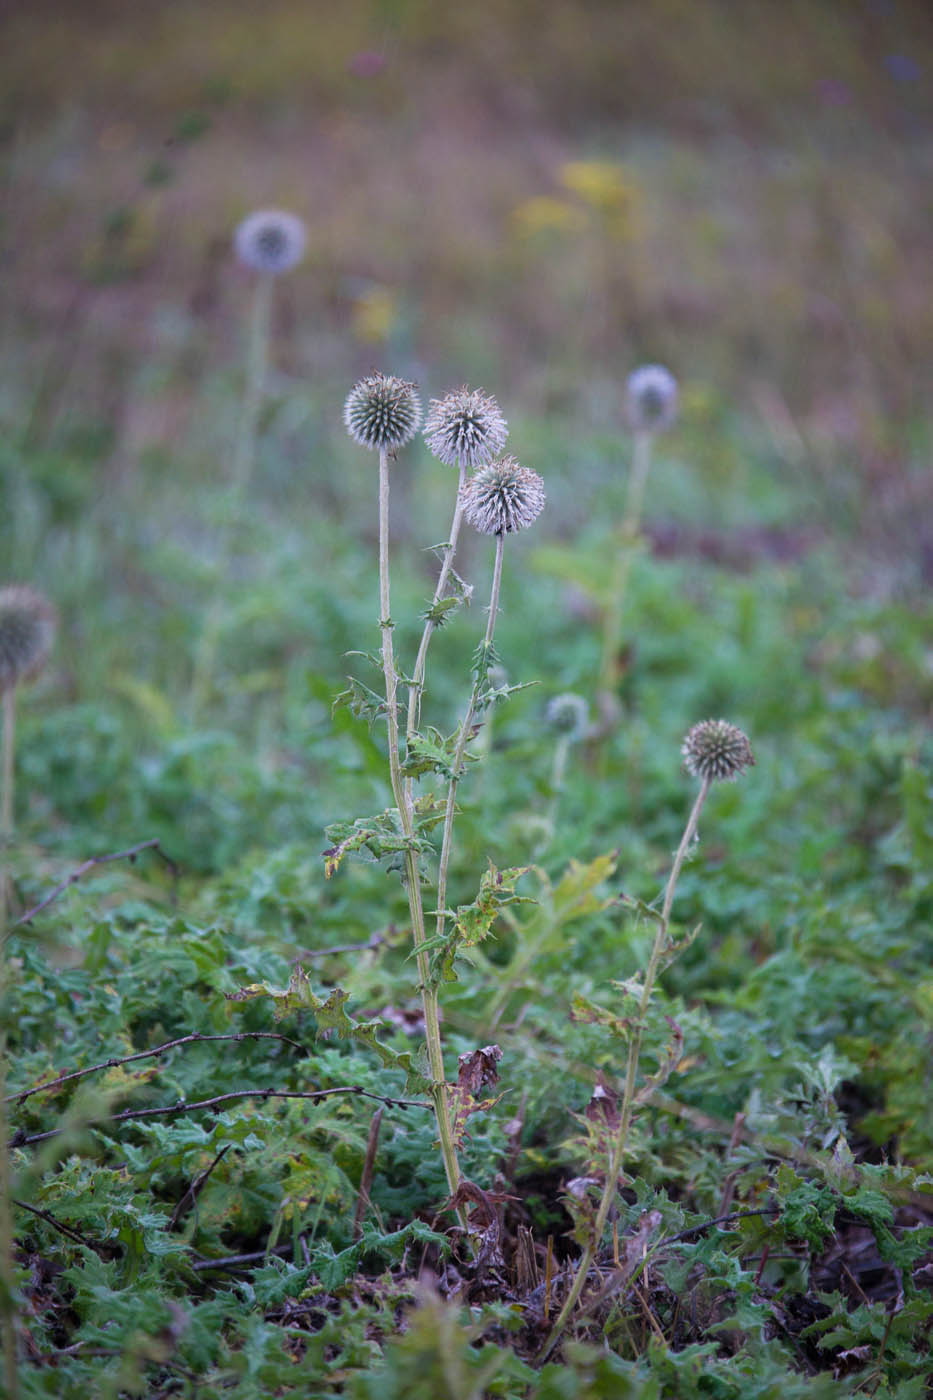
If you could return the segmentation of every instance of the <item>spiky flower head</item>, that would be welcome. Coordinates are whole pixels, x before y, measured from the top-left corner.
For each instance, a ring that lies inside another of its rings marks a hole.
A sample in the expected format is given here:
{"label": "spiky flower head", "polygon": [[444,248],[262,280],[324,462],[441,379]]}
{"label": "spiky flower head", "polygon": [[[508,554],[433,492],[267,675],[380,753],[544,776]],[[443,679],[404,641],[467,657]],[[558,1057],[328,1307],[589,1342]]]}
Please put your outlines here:
{"label": "spiky flower head", "polygon": [[431,401],[425,423],[424,434],[429,449],[434,456],[447,465],[474,468],[488,464],[502,451],[508,434],[507,424],[494,397],[485,395],[481,390],[471,390],[466,387]]}
{"label": "spiky flower head", "polygon": [[486,534],[503,534],[520,530],[532,525],[543,509],[546,499],[542,480],[536,472],[520,465],[514,457],[506,456],[483,468],[467,481],[461,491],[461,501],[467,521],[479,531]]}
{"label": "spiky flower head", "polygon": [[545,714],[547,724],[557,732],[573,740],[581,738],[587,729],[589,718],[589,706],[583,697],[574,693],[566,693],[552,698],[548,703]]}
{"label": "spiky flower head", "polygon": [[687,734],[681,749],[686,769],[692,776],[711,781],[732,781],[756,763],[748,738],[742,730],[724,720],[711,720],[698,723]]}
{"label": "spiky flower head", "polygon": [[349,435],[360,445],[372,450],[395,450],[412,440],[421,422],[421,404],[414,383],[392,376],[375,373],[359,381],[350,392],[344,405],[343,420]]}
{"label": "spiky flower head", "polygon": [[260,210],[249,215],[238,225],[234,237],[234,246],[237,258],[246,266],[261,272],[277,275],[290,270],[301,261],[306,247],[307,233],[304,222],[297,215],[281,210]]}
{"label": "spiky flower head", "polygon": [[0,589],[0,693],[6,692],[20,682],[32,679],[41,671],[52,648],[57,626],[57,616],[53,606],[41,595],[26,585],[11,585]]}
{"label": "spiky flower head", "polygon": [[655,433],[670,427],[676,419],[678,404],[678,387],[676,379],[664,366],[650,364],[639,367],[629,375],[626,386],[626,414],[631,427],[638,432]]}

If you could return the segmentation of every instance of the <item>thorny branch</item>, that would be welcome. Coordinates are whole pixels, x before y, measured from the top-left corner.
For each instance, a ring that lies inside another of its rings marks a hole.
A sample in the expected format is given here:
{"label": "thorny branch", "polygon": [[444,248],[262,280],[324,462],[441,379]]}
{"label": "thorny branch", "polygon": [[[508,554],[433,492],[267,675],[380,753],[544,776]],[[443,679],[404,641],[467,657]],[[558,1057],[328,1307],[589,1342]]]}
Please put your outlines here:
{"label": "thorny branch", "polygon": [[29,923],[72,885],[76,883],[87,873],[96,866],[124,859],[134,863],[138,855],[145,850],[153,850],[170,870],[173,884],[173,905],[175,901],[179,869],[176,862],[163,851],[158,838],[151,838],[125,850],[101,856],[91,857],[61,882],[39,903],[29,910],[10,925],[10,929]]}
{"label": "thorny branch", "polygon": [[[231,1092],[195,1102],[179,1100],[176,1104],[142,1109],[129,1110],[88,1120],[88,1127],[107,1122],[119,1123],[147,1118],[164,1117],[206,1109],[213,1109],[230,1102],[250,1098],[266,1100],[271,1098],[317,1100],[340,1094],[348,1094],[369,1098],[393,1107],[431,1109],[432,1105],[425,1101],[393,1098],[373,1093],[355,1084],[316,1091],[304,1091],[276,1089],[248,1089]],[[36,1134],[28,1135],[19,1130],[8,1143],[11,1149],[17,1148],[49,1140],[65,1131],[63,1127]]]}
{"label": "thorny branch", "polygon": [[83,1069],[67,1073],[6,1097],[6,1102],[20,1103],[37,1093],[57,1089],[66,1084],[98,1072],[148,1058],[158,1057],[172,1049],[183,1045],[216,1041],[240,1041],[248,1039],[273,1039],[288,1044],[302,1052],[305,1048],[300,1043],[285,1036],[272,1032],[253,1031],[211,1035],[193,1033],[164,1043],[152,1049],[120,1057],[113,1057]]}

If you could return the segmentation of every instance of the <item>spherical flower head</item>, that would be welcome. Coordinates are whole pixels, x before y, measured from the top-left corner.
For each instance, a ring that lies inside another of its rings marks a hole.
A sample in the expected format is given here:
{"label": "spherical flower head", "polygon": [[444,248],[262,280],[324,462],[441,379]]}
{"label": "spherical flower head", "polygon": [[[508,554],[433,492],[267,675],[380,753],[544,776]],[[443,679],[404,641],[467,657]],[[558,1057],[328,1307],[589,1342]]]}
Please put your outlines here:
{"label": "spherical flower head", "polygon": [[733,781],[755,762],[748,738],[742,730],[724,720],[706,720],[695,725],[686,736],[681,749],[685,768],[692,776],[711,781]]}
{"label": "spherical flower head", "polygon": [[57,626],[56,611],[42,595],[23,585],[12,585],[0,589],[0,693],[5,692],[21,682],[33,679],[42,669],[52,648]]}
{"label": "spherical flower head", "polygon": [[414,384],[396,377],[375,373],[359,381],[350,392],[344,405],[343,420],[349,434],[358,444],[371,450],[394,450],[411,441],[421,423],[421,404]]}
{"label": "spherical flower head", "polygon": [[546,723],[557,733],[576,741],[583,736],[587,728],[589,720],[589,706],[583,697],[574,693],[566,693],[552,698],[548,703],[545,714]]}
{"label": "spherical flower head", "polygon": [[432,399],[425,422],[424,435],[429,449],[434,456],[447,465],[474,468],[488,464],[502,451],[507,437],[507,426],[495,398],[486,395],[480,390],[470,390],[465,387],[439,400]]}
{"label": "spherical flower head", "polygon": [[234,246],[237,258],[246,266],[261,272],[277,275],[290,270],[301,261],[306,247],[307,235],[305,224],[297,215],[281,210],[260,210],[249,215],[237,227],[234,237]]}
{"label": "spherical flower head", "polygon": [[520,465],[514,457],[506,456],[483,468],[467,481],[461,491],[461,502],[466,518],[479,532],[487,534],[504,534],[524,529],[533,524],[543,509],[546,499],[542,480],[537,473]]}
{"label": "spherical flower head", "polygon": [[658,365],[644,365],[632,372],[627,380],[626,391],[626,414],[632,428],[638,432],[656,433],[670,427],[676,419],[678,404],[678,387],[676,379],[665,367]]}

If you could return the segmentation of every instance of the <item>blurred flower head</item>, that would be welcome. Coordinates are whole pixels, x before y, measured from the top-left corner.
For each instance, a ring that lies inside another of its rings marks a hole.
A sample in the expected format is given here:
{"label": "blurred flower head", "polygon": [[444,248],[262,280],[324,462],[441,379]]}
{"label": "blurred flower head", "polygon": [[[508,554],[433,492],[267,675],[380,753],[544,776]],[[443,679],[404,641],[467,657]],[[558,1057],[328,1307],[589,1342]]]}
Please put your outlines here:
{"label": "blurred flower head", "polygon": [[462,488],[461,500],[466,518],[479,532],[487,534],[505,534],[524,529],[533,524],[543,509],[546,499],[542,480],[537,473],[520,465],[514,457],[506,456],[477,472]]}
{"label": "blurred flower head", "polygon": [[260,210],[249,215],[238,225],[234,237],[234,246],[237,257],[242,264],[258,271],[277,275],[290,270],[301,261],[306,247],[307,233],[304,222],[294,214],[279,210]]}
{"label": "blurred flower head", "polygon": [[692,776],[711,781],[732,781],[756,763],[749,740],[741,729],[723,720],[707,720],[697,724],[688,732],[681,749],[685,768]]}
{"label": "blurred flower head", "polygon": [[671,426],[676,419],[678,403],[678,384],[673,375],[663,366],[650,364],[639,367],[629,375],[626,386],[626,415],[633,431],[655,433]]}
{"label": "blurred flower head", "polygon": [[589,706],[583,697],[574,693],[567,693],[553,697],[548,703],[545,714],[547,724],[558,733],[574,740],[580,739],[587,729],[589,718]]}
{"label": "blurred flower head", "polygon": [[371,450],[394,450],[411,441],[421,423],[421,404],[414,383],[393,376],[375,373],[359,381],[350,392],[344,405],[343,420],[349,434],[358,444]]}
{"label": "blurred flower head", "polygon": [[25,585],[11,585],[0,589],[0,693],[5,692],[21,682],[33,679],[42,669],[52,648],[57,627],[57,616],[53,607],[42,595]]}
{"label": "blurred flower head", "polygon": [[447,465],[473,468],[486,465],[501,452],[507,437],[507,426],[495,398],[484,395],[481,390],[470,390],[466,387],[431,402],[425,423],[424,434],[429,449],[434,456]]}

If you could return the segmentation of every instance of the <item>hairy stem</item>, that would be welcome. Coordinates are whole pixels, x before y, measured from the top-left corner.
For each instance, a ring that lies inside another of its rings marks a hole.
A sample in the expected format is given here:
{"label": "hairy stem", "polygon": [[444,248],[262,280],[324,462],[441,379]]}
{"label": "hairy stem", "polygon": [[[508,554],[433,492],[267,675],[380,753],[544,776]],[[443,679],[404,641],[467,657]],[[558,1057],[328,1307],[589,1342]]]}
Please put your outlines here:
{"label": "hairy stem", "polygon": [[[485,677],[486,665],[482,663],[476,670],[468,706],[460,726],[448,787],[441,853],[439,864],[437,892],[437,919],[436,932],[438,940],[443,937],[446,919],[446,904],[447,882],[452,845],[457,787],[462,776],[466,747],[470,738],[481,686]],[[483,645],[483,653],[485,662],[492,647],[499,604],[504,547],[504,534],[500,531],[496,537],[496,551],[486,630]]]}
{"label": "hairy stem", "polygon": [[439,1021],[437,993],[430,983],[430,969],[424,945],[426,939],[420,877],[416,855],[412,847],[414,835],[413,806],[402,777],[399,756],[399,736],[397,682],[392,636],[389,564],[389,477],[387,452],[379,450],[379,551],[380,625],[382,633],[382,661],[385,684],[390,780],[404,837],[408,843],[405,853],[405,881],[410,911],[425,1022],[425,1036],[432,1081],[432,1096],[448,1186],[453,1195],[460,1181],[460,1169],[451,1127]]}
{"label": "hairy stem", "polygon": [[653,435],[647,432],[638,432],[635,437],[633,462],[629,476],[625,512],[617,538],[604,625],[603,641],[598,689],[600,695],[611,696],[615,688],[617,661],[621,638],[627,587],[640,526],[645,487],[651,459]]}
{"label": "hairy stem", "polygon": [[611,1153],[607,1175],[591,1238],[584,1250],[571,1288],[539,1360],[550,1354],[560,1337],[584,1287],[589,1270],[598,1250],[617,1191],[633,1113],[636,1082],[644,1028],[644,1016],[652,995],[660,960],[668,946],[669,920],[676,888],[684,861],[696,834],[700,814],[712,781],[704,777],[683,833],[665,889],[660,919],[658,923],[639,1004],[639,1012],[629,1046],[620,1119]]}

